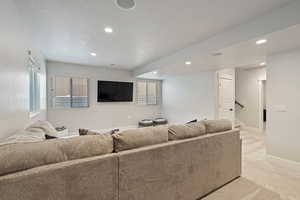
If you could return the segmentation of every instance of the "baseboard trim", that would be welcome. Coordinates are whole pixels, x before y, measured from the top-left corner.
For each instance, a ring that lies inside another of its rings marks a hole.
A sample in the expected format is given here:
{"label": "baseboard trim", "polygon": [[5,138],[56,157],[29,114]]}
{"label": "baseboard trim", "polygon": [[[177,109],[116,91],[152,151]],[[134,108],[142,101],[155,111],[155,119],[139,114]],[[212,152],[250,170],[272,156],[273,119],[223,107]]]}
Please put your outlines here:
{"label": "baseboard trim", "polygon": [[268,154],[267,155],[267,159],[268,159],[272,162],[276,163],[285,167],[294,168],[292,169],[300,170],[300,162],[290,160],[282,158]]}

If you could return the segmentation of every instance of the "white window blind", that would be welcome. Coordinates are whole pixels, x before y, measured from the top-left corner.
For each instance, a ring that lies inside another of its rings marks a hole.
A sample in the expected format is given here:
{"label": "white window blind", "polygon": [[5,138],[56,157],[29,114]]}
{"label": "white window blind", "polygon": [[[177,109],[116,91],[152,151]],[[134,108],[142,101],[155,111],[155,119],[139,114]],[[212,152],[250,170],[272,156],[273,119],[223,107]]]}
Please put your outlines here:
{"label": "white window blind", "polygon": [[71,107],[76,108],[87,107],[89,106],[88,97],[88,79],[82,78],[72,78],[71,81],[71,95],[72,93]]}
{"label": "white window blind", "polygon": [[71,106],[71,78],[67,77],[55,77],[53,82],[54,86],[54,92],[53,103],[54,107],[59,108],[70,108]]}
{"label": "white window blind", "polygon": [[139,80],[138,82],[137,80],[137,85],[136,90],[137,90],[136,94],[137,98],[137,104],[144,105],[148,104],[147,103],[147,82],[143,80]]}
{"label": "white window blind", "polygon": [[53,93],[52,103],[53,107],[58,108],[78,108],[89,107],[88,83],[88,79],[84,78],[62,77],[54,77],[52,80],[52,95]]}
{"label": "white window blind", "polygon": [[30,56],[29,57],[29,108],[31,115],[40,111],[40,69],[39,65],[36,61],[35,59]]}
{"label": "white window blind", "polygon": [[160,81],[150,80],[139,80],[137,81],[136,94],[136,98],[137,104],[144,105],[155,105],[160,103],[161,91],[161,83]]}

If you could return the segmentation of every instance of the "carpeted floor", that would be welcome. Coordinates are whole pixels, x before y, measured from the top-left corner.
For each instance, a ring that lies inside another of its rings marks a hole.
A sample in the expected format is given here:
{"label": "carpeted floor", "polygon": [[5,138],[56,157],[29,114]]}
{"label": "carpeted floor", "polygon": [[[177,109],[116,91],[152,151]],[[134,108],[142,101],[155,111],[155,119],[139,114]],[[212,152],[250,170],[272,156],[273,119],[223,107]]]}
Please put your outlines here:
{"label": "carpeted floor", "polygon": [[293,164],[291,165],[286,161],[270,159],[266,154],[265,135],[242,131],[241,135],[243,139],[243,157],[242,178],[239,179],[227,185],[206,197],[202,200],[300,200],[300,165],[298,166]]}
{"label": "carpeted floor", "polygon": [[240,178],[225,186],[208,196],[202,199],[203,200],[281,200],[280,195],[260,186],[251,181],[250,181],[245,178]]}

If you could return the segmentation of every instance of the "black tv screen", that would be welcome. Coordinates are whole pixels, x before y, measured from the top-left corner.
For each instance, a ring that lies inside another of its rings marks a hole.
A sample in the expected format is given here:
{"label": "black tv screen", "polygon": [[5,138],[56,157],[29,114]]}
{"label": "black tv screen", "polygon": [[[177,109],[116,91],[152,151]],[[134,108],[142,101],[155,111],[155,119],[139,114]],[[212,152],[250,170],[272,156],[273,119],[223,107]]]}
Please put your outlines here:
{"label": "black tv screen", "polygon": [[132,102],[133,100],[133,83],[131,82],[123,82],[103,81],[98,81],[98,102]]}

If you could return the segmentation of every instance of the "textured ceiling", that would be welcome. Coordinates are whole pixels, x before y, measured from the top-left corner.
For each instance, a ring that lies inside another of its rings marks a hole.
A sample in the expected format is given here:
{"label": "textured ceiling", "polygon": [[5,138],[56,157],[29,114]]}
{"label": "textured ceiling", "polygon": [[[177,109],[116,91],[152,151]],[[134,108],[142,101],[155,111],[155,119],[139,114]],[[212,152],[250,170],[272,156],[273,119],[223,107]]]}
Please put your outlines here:
{"label": "textured ceiling", "polygon": [[[216,0],[136,0],[136,8],[130,11],[126,11],[118,9],[113,0],[15,0],[21,14],[29,23],[34,32],[36,41],[46,58],[50,60],[99,66],[109,66],[114,63],[116,68],[131,69],[141,66],[165,56],[196,42],[203,40],[213,35],[229,29],[234,26],[244,23],[281,6],[290,0],[228,0],[224,1]],[[114,33],[107,35],[103,30],[107,25],[114,29]],[[90,52],[98,53],[96,57],[91,57]]]}
{"label": "textured ceiling", "polygon": [[[191,60],[193,64],[189,66],[184,65],[182,62],[181,65],[170,66],[166,66],[159,69],[155,71],[156,73],[151,72],[143,74],[138,77],[145,78],[155,78],[162,79],[171,76],[190,74],[199,72],[207,70],[215,70],[223,68],[254,68],[261,67],[259,63],[265,62],[268,66],[268,56],[300,47],[300,25],[296,25],[286,29],[262,36],[259,38],[254,39],[237,44],[217,51],[223,55],[218,56],[214,56],[211,54],[207,54],[206,56],[202,56],[195,58]],[[256,40],[263,38],[268,40],[267,44],[260,45],[256,45]]]}

